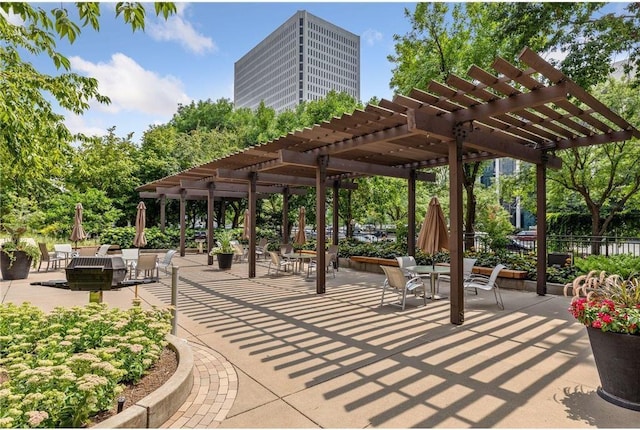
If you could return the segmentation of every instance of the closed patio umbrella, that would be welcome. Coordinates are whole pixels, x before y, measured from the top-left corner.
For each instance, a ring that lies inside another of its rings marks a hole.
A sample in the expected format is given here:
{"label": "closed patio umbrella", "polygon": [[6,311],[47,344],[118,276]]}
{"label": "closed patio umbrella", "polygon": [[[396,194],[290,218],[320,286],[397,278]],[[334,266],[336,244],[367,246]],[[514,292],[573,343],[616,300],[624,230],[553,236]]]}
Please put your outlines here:
{"label": "closed patio umbrella", "polygon": [[305,207],[300,207],[298,223],[298,230],[295,236],[294,240],[296,244],[302,245],[306,243],[305,226]]}
{"label": "closed patio umbrella", "polygon": [[85,239],[87,235],[84,230],[82,224],[83,208],[81,203],[77,203],[75,208],[74,223],[70,239],[75,243],[77,249],[77,242]]}
{"label": "closed patio umbrella", "polygon": [[243,231],[243,239],[248,240],[249,240],[250,231],[249,220],[249,211],[245,210],[244,214]]}
{"label": "closed patio umbrella", "polygon": [[426,254],[433,254],[449,247],[449,237],[446,223],[442,209],[437,198],[433,197],[430,201],[426,216],[419,234],[417,244],[418,248],[422,250]]}
{"label": "closed patio umbrella", "polygon": [[137,211],[135,227],[135,235],[133,243],[134,246],[140,248],[145,246],[147,242],[144,233],[146,221],[146,207],[144,202],[140,202],[137,207]]}

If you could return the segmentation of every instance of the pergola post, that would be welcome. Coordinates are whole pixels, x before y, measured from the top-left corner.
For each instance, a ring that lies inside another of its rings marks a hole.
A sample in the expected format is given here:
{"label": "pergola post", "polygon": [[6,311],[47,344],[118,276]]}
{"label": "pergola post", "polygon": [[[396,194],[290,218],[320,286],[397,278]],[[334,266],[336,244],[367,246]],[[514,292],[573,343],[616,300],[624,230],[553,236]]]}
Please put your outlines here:
{"label": "pergola post", "polygon": [[333,215],[332,226],[333,224],[332,237],[332,244],[337,245],[339,241],[339,182],[337,180],[333,182],[333,200],[332,205]]}
{"label": "pergola post", "polygon": [[536,237],[537,245],[537,268],[536,266],[537,282],[536,291],[538,295],[544,296],[546,293],[546,278],[547,256],[547,247],[546,238],[547,234],[546,211],[546,152],[543,157],[543,163],[536,165],[536,189],[537,211],[537,233]]}
{"label": "pergola post", "polygon": [[289,188],[285,187],[283,191],[283,204],[282,227],[282,243],[286,245],[289,241],[289,233],[288,235],[289,229]]}
{"label": "pergola post", "polygon": [[316,218],[317,232],[316,239],[317,243],[316,254],[316,290],[317,294],[324,294],[326,290],[326,274],[325,270],[326,266],[325,246],[326,242],[326,181],[328,160],[327,156],[323,155],[318,157],[316,173]]}
{"label": "pergola post", "polygon": [[411,169],[408,180],[408,216],[407,251],[408,255],[415,256],[416,236],[416,220],[415,216],[416,200],[416,169]]}
{"label": "pergola post", "polygon": [[160,198],[160,228],[161,232],[165,233],[166,219],[166,195],[161,193]]}
{"label": "pergola post", "polygon": [[186,231],[186,201],[187,189],[181,189],[180,192],[180,252],[180,256],[183,257],[185,256],[185,247],[186,237],[185,239]]}
{"label": "pergola post", "polygon": [[257,174],[253,171],[250,176],[248,195],[249,225],[250,225],[249,234],[249,246],[248,255],[249,269],[248,278],[256,278],[256,198],[256,188]]}
{"label": "pergola post", "polygon": [[464,322],[464,301],[463,278],[463,202],[462,194],[463,182],[462,146],[467,133],[461,126],[454,127],[455,141],[450,143],[448,148],[449,166],[449,182],[450,188],[449,192],[450,204],[450,235],[449,239],[450,261],[450,323],[459,325]]}
{"label": "pergola post", "polygon": [[220,219],[218,228],[226,228],[226,199],[222,198],[220,202],[220,215],[219,219]]}
{"label": "pergola post", "polygon": [[213,247],[214,239],[214,205],[215,183],[211,181],[208,185],[207,210],[207,255],[208,253],[207,262],[208,266],[213,264],[213,256],[209,254]]}

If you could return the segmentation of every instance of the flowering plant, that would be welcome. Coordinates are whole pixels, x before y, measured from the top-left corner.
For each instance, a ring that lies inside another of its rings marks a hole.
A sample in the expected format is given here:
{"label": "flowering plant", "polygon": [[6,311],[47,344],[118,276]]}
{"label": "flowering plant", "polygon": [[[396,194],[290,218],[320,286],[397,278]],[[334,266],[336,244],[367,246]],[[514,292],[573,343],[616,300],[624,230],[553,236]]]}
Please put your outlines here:
{"label": "flowering plant", "polygon": [[103,304],[90,304],[84,307],[57,308],[48,314],[27,303],[18,306],[11,303],[0,305],[0,428],[42,427],[51,428],[86,426],[90,417],[100,411],[110,409],[122,390],[121,383],[138,380],[157,360],[166,342],[165,337],[171,327],[171,314],[169,309],[156,309],[144,310],[138,306],[125,310],[110,308]]}
{"label": "flowering plant", "polygon": [[573,288],[573,298],[568,310],[578,321],[587,326],[600,329],[604,332],[613,332],[640,335],[640,278],[632,277],[626,280],[617,275],[607,276],[605,272],[592,271],[588,274],[577,277],[573,282],[565,285],[564,292],[566,296],[569,287]]}

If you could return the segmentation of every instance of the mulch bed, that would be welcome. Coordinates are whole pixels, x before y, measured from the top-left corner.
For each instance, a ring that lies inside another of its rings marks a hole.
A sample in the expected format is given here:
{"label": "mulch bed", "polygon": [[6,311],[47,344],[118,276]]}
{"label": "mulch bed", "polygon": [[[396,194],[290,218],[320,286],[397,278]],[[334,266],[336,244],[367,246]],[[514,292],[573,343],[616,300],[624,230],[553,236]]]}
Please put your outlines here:
{"label": "mulch bed", "polygon": [[[124,390],[119,397],[125,397],[124,409],[128,408],[160,387],[175,373],[178,364],[175,352],[169,348],[165,348],[161,354],[158,361],[141,379],[137,384],[126,384]],[[111,410],[101,412],[95,416],[91,418],[91,425],[96,424],[117,414],[117,402]]]}

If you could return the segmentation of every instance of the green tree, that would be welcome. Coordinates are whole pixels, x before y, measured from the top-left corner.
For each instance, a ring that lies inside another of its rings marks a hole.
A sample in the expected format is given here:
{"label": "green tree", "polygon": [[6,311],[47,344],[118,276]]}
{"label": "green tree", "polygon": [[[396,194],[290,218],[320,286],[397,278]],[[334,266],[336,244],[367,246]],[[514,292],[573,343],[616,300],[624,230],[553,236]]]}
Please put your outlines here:
{"label": "green tree", "polygon": [[43,212],[42,216],[38,217],[40,223],[37,227],[42,234],[59,238],[69,238],[72,230],[76,203],[83,203],[83,228],[88,234],[95,236],[106,229],[115,225],[116,221],[122,218],[122,211],[113,207],[112,201],[104,191],[93,188],[88,188],[82,191],[71,191],[54,195],[45,202],[40,203]]}
{"label": "green tree", "polygon": [[81,145],[76,154],[69,178],[69,182],[75,190],[83,192],[91,188],[102,190],[108,198],[112,200],[112,203],[126,218],[119,220],[119,224],[126,225],[127,220],[135,219],[137,196],[134,189],[141,184],[136,176],[137,167],[135,162],[137,155],[137,147],[130,141],[131,133],[125,138],[120,138],[115,135],[115,127],[108,129],[108,136],[92,138]]}
{"label": "green tree", "polygon": [[[24,2],[2,2],[0,6],[0,88],[0,167],[3,173],[2,189],[14,191],[14,195],[42,199],[42,190],[60,188],[60,177],[68,166],[68,158],[72,152],[70,142],[73,137],[64,124],[64,117],[55,112],[51,100],[55,100],[59,106],[76,114],[81,114],[87,110],[92,99],[107,104],[109,99],[99,94],[97,80],[68,72],[70,68],[69,60],[56,49],[56,41],[65,39],[72,43],[80,34],[82,28],[88,27],[99,31],[100,4],[96,2],[76,3],[72,6],[79,17],[74,20],[64,5],[46,10],[42,7]],[[121,3],[116,3],[115,14],[119,16],[135,30],[144,28],[145,10],[141,3]],[[25,53],[32,56],[47,56],[62,73],[56,76],[40,72],[22,57]],[[176,11],[174,3],[155,3],[155,13],[167,17]],[[2,214],[11,203],[11,199],[2,199]],[[8,175],[12,180],[5,180]]]}
{"label": "green tree", "polygon": [[[392,72],[391,87],[399,93],[408,94],[413,88],[426,89],[431,80],[444,81],[451,74],[463,75],[473,63],[481,67],[487,67],[499,53],[512,53],[513,47],[504,40],[494,39],[492,32],[494,25],[490,18],[489,5],[478,3],[456,4],[450,10],[450,5],[445,3],[418,3],[413,13],[405,8],[405,14],[412,24],[412,30],[404,36],[394,35],[396,54],[388,57],[391,62],[397,64]],[[476,200],[473,190],[486,163],[476,162],[463,165],[463,184],[465,188],[466,208],[464,220],[465,234],[468,248],[473,246],[476,220]]]}
{"label": "green tree", "polygon": [[[605,235],[614,216],[624,210],[634,196],[637,196],[640,188],[640,149],[638,142],[634,140],[573,149],[559,153],[563,160],[563,168],[559,171],[550,173],[549,178],[566,189],[578,193],[582,198],[591,216],[591,234],[596,237]],[[640,90],[623,81],[611,79],[607,82],[594,87],[594,95],[604,103],[634,124],[640,124]],[[599,244],[594,242],[592,253],[599,253]]]}
{"label": "green tree", "polygon": [[185,133],[200,129],[211,130],[224,130],[233,128],[232,113],[234,108],[231,100],[225,98],[221,98],[214,102],[209,99],[205,101],[192,102],[188,105],[179,104],[178,109],[169,124],[175,127],[177,131]]}
{"label": "green tree", "polygon": [[[628,72],[633,68],[637,70],[640,63],[640,5],[636,3],[629,3],[622,9],[602,14],[602,9],[608,3],[600,2],[578,2],[574,3],[562,2],[513,2],[511,3],[495,3],[490,9],[490,14],[495,23],[495,40],[509,40],[517,50],[527,46],[540,52],[546,52],[554,49],[565,52],[566,56],[559,64],[560,69],[582,86],[586,88],[606,80],[612,71],[611,58],[628,55],[629,63],[625,66]],[[636,83],[640,75],[636,74]]]}

